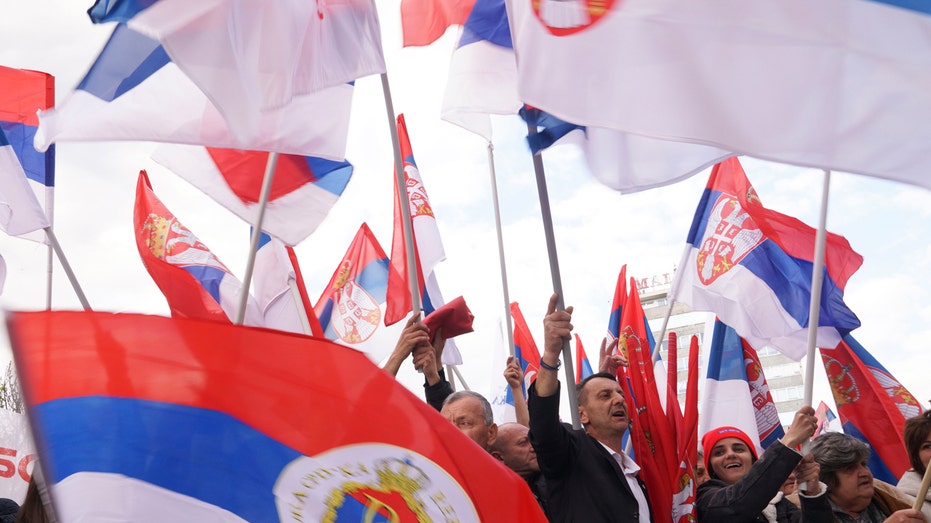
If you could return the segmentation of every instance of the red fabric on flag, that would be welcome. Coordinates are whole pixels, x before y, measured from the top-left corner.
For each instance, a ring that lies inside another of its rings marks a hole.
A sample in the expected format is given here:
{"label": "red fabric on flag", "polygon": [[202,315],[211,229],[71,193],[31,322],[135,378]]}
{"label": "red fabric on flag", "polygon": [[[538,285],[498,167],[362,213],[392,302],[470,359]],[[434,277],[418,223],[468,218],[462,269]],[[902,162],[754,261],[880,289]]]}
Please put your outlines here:
{"label": "red fabric on flag", "polygon": [[[243,202],[252,203],[259,202],[260,195],[269,152],[206,147],[207,151],[231,189]],[[317,181],[304,156],[288,154],[279,154],[269,195],[269,200],[274,200],[290,193],[308,183]]]}
{"label": "red fabric on flag", "polygon": [[423,319],[423,323],[427,326],[431,334],[435,333],[437,328],[443,328],[442,332],[443,338],[448,339],[466,333],[473,332],[472,325],[474,318],[463,297],[459,296],[448,303],[438,308]]}
{"label": "red fabric on flag", "polygon": [[[820,348],[823,363],[845,433],[851,433],[853,428],[862,435],[872,448],[875,454],[895,478],[900,478],[905,471],[911,468],[906,451],[902,428],[906,419],[896,402],[902,399],[906,403],[920,406],[911,394],[899,383],[894,392],[898,397],[894,399],[877,378],[877,369],[871,369],[846,341],[842,341],[834,349]],[[874,471],[874,476],[879,475],[878,471]],[[889,482],[888,478],[879,478]],[[849,335],[844,338],[852,340]]]}
{"label": "red fabric on flag", "polygon": [[[220,304],[207,292],[202,284],[187,271],[180,266],[165,260],[169,237],[169,229],[173,223],[178,224],[181,230],[190,233],[178,223],[176,217],[162,204],[153,191],[146,172],[140,171],[137,186],[134,213],[134,226],[138,251],[147,270],[166,298],[172,315],[176,317],[208,320],[230,323],[230,319]],[[192,244],[202,250],[207,250],[205,246],[198,241]]]}
{"label": "red fabric on flag", "polygon": [[54,105],[54,77],[47,73],[36,71],[11,68],[0,66],[0,121],[17,122],[32,126],[38,126],[37,108],[46,109]]}
{"label": "red fabric on flag", "polygon": [[[216,323],[145,315],[57,311],[49,312],[12,313],[7,319],[28,408],[62,399],[72,400],[84,397],[115,398],[165,404],[167,409],[182,406],[213,411],[236,419],[250,428],[302,455],[317,459],[328,453],[354,445],[367,446],[348,467],[357,470],[379,466],[378,459],[401,463],[405,453],[417,464],[427,460],[439,468],[402,470],[422,497],[400,503],[396,509],[405,512],[420,507],[439,519],[444,514],[465,520],[531,522],[546,521],[526,483],[465,436],[437,412],[371,363],[364,354],[320,338]],[[336,489],[306,489],[302,510],[325,509],[330,494],[341,494],[338,484]],[[232,481],[223,488],[238,489],[263,501],[274,501],[274,491],[258,489],[249,481]],[[248,457],[255,447],[252,442],[230,437],[223,444],[242,448],[242,455]],[[177,453],[178,467],[200,468],[196,454]],[[112,418],[98,420],[101,438],[115,431]],[[62,455],[52,452],[42,457],[51,468]],[[443,472],[453,484],[448,490],[442,487],[436,472]],[[412,485],[386,486],[386,494],[401,492]],[[465,506],[476,513],[452,513],[442,510]],[[32,421],[41,424],[46,417],[38,416]],[[52,446],[64,455],[68,448]]]}
{"label": "red fabric on flag", "polygon": [[[397,174],[395,174],[394,183],[394,228],[392,242],[387,292],[387,303],[385,315],[385,325],[391,325],[401,320],[412,310],[412,301],[406,244],[403,229],[403,218],[400,205],[409,205],[410,201],[406,189],[403,196],[397,185]],[[396,118],[402,160],[406,162],[408,158],[412,158],[413,154],[403,114]],[[418,278],[418,287],[421,297],[423,297],[424,277],[418,253],[417,240],[413,232],[413,224],[411,224],[414,252]]]}
{"label": "red fabric on flag", "polygon": [[464,25],[476,0],[403,0],[400,7],[401,12],[403,39],[403,46],[424,46],[433,42],[443,35],[447,28],[452,25]]}
{"label": "red fabric on flag", "polygon": [[306,287],[295,252],[291,246],[286,246],[287,253],[295,273],[295,282],[299,291],[300,296],[303,307],[306,313],[311,330],[311,335],[318,337],[323,337],[324,333],[321,325],[307,294]]}
{"label": "red fabric on flag", "polygon": [[638,463],[641,468],[641,476],[645,484],[654,521],[671,521],[673,493],[672,480],[677,477],[678,466],[675,436],[670,428],[659,397],[644,320],[644,314],[635,281],[632,277],[621,317],[619,344],[625,346],[629,360],[629,367],[623,367],[629,388],[627,412],[631,420],[631,438]]}

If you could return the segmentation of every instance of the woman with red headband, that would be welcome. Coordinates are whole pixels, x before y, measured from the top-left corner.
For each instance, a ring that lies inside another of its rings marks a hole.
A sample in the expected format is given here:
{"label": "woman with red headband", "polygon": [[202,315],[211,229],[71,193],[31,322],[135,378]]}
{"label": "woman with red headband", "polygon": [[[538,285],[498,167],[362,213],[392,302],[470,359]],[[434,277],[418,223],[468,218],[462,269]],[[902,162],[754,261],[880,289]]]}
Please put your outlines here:
{"label": "woman with red headband", "polygon": [[[813,436],[817,424],[812,407],[803,407],[796,414],[792,424],[783,438],[775,442],[757,459],[756,445],[747,434],[735,427],[719,427],[708,432],[702,438],[706,468],[711,479],[698,487],[697,504],[699,521],[727,521],[731,523],[757,522],[762,523],[833,522],[833,516],[825,493],[826,487],[818,481],[819,467],[810,456],[804,457],[794,449]],[[794,470],[799,484],[806,482],[805,489],[800,489],[801,510],[783,496],[780,487]]]}

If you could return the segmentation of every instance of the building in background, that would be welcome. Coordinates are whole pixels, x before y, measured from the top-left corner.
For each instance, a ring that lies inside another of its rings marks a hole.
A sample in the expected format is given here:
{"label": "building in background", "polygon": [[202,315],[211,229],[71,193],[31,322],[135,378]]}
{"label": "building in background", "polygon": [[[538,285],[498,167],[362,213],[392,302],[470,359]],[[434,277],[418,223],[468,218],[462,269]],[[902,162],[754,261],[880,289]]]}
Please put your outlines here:
{"label": "building in background", "polygon": [[[693,311],[686,304],[675,302],[672,306],[665,337],[662,341],[660,352],[663,362],[668,361],[667,346],[668,332],[676,332],[678,340],[677,369],[677,388],[680,404],[684,404],[685,399],[689,343],[692,335],[696,335],[700,346],[699,361],[699,398],[707,366],[705,345],[710,341],[714,318],[713,313]],[[794,361],[770,347],[756,349],[784,428],[790,423],[795,413],[804,404],[804,388],[801,362]],[[667,294],[671,287],[673,273],[666,273],[636,280],[642,305],[654,336],[658,344],[663,321],[670,307]]]}

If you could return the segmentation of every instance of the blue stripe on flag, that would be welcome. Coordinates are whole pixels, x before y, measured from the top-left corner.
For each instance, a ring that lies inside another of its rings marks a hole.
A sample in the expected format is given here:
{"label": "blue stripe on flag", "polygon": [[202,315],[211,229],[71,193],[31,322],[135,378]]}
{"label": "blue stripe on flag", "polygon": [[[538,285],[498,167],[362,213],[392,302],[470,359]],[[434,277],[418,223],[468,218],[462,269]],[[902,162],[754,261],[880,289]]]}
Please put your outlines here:
{"label": "blue stripe on flag", "polygon": [[873,1],[918,12],[927,14],[931,14],[931,4],[926,0],[871,0]]}
{"label": "blue stripe on flag", "polygon": [[735,330],[719,321],[715,321],[707,370],[707,378],[719,381],[730,380],[736,380],[747,381],[746,370],[744,363],[742,343]]}
{"label": "blue stripe on flag", "polygon": [[316,180],[314,185],[338,196],[343,193],[353,173],[353,165],[346,161],[339,162],[316,157],[305,157],[308,165]]}
{"label": "blue stripe on flag", "polygon": [[56,458],[48,463],[53,481],[58,482],[75,473],[94,472],[121,474],[189,496],[228,510],[248,521],[278,521],[273,487],[282,469],[302,454],[224,413],[187,406],[135,399],[89,396],[56,400],[38,405],[35,410],[46,430],[42,439]]}
{"label": "blue stripe on flag", "polygon": [[[813,265],[811,261],[791,257],[772,240],[767,239],[751,251],[739,264],[747,268],[771,288],[785,311],[793,317],[801,327],[807,327],[809,314]],[[826,274],[823,280],[819,326],[834,326],[846,333],[860,325],[859,321],[849,308],[843,303],[843,292]]]}
{"label": "blue stripe on flag", "polygon": [[132,30],[120,23],[116,28],[112,36],[87,74],[77,87],[105,101],[112,101],[141,83],[161,68],[170,62],[170,58],[158,42]]}
{"label": "blue stripe on flag", "polygon": [[140,12],[158,1],[159,0],[97,0],[93,6],[88,10],[88,14],[94,23],[113,22],[126,22]]}
{"label": "blue stripe on flag", "polygon": [[218,268],[205,265],[189,265],[180,267],[188,272],[199,281],[206,291],[220,304],[221,303],[220,286],[223,279],[228,273]]}
{"label": "blue stripe on flag", "polygon": [[507,18],[504,0],[476,0],[471,12],[463,28],[463,32],[459,42],[458,47],[481,41],[486,41],[504,48],[513,49],[510,30]]}
{"label": "blue stripe on flag", "polygon": [[388,259],[383,258],[369,262],[354,278],[357,284],[367,291],[378,304],[385,302],[386,298],[387,285]]}
{"label": "blue stripe on flag", "polygon": [[[877,479],[894,485],[898,482],[898,478],[891,471],[875,450],[871,448],[870,456],[867,462],[867,465],[875,479]],[[844,433],[856,438],[870,446],[869,442],[859,429],[849,421],[842,424]]]}
{"label": "blue stripe on flag", "polygon": [[54,149],[50,148],[48,152],[42,153],[36,151],[33,145],[37,127],[15,122],[0,121],[0,127],[5,134],[7,142],[13,149],[28,178],[40,184],[50,187],[54,186]]}

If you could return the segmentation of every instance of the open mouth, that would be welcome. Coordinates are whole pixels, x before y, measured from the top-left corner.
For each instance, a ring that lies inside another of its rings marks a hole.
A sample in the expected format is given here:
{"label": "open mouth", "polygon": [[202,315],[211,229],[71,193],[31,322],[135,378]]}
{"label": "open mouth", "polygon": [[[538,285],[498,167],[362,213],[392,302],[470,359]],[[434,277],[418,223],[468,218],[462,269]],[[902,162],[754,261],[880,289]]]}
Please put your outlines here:
{"label": "open mouth", "polygon": [[725,465],[724,469],[733,469],[740,468],[743,464],[736,462],[732,463],[730,463]]}

